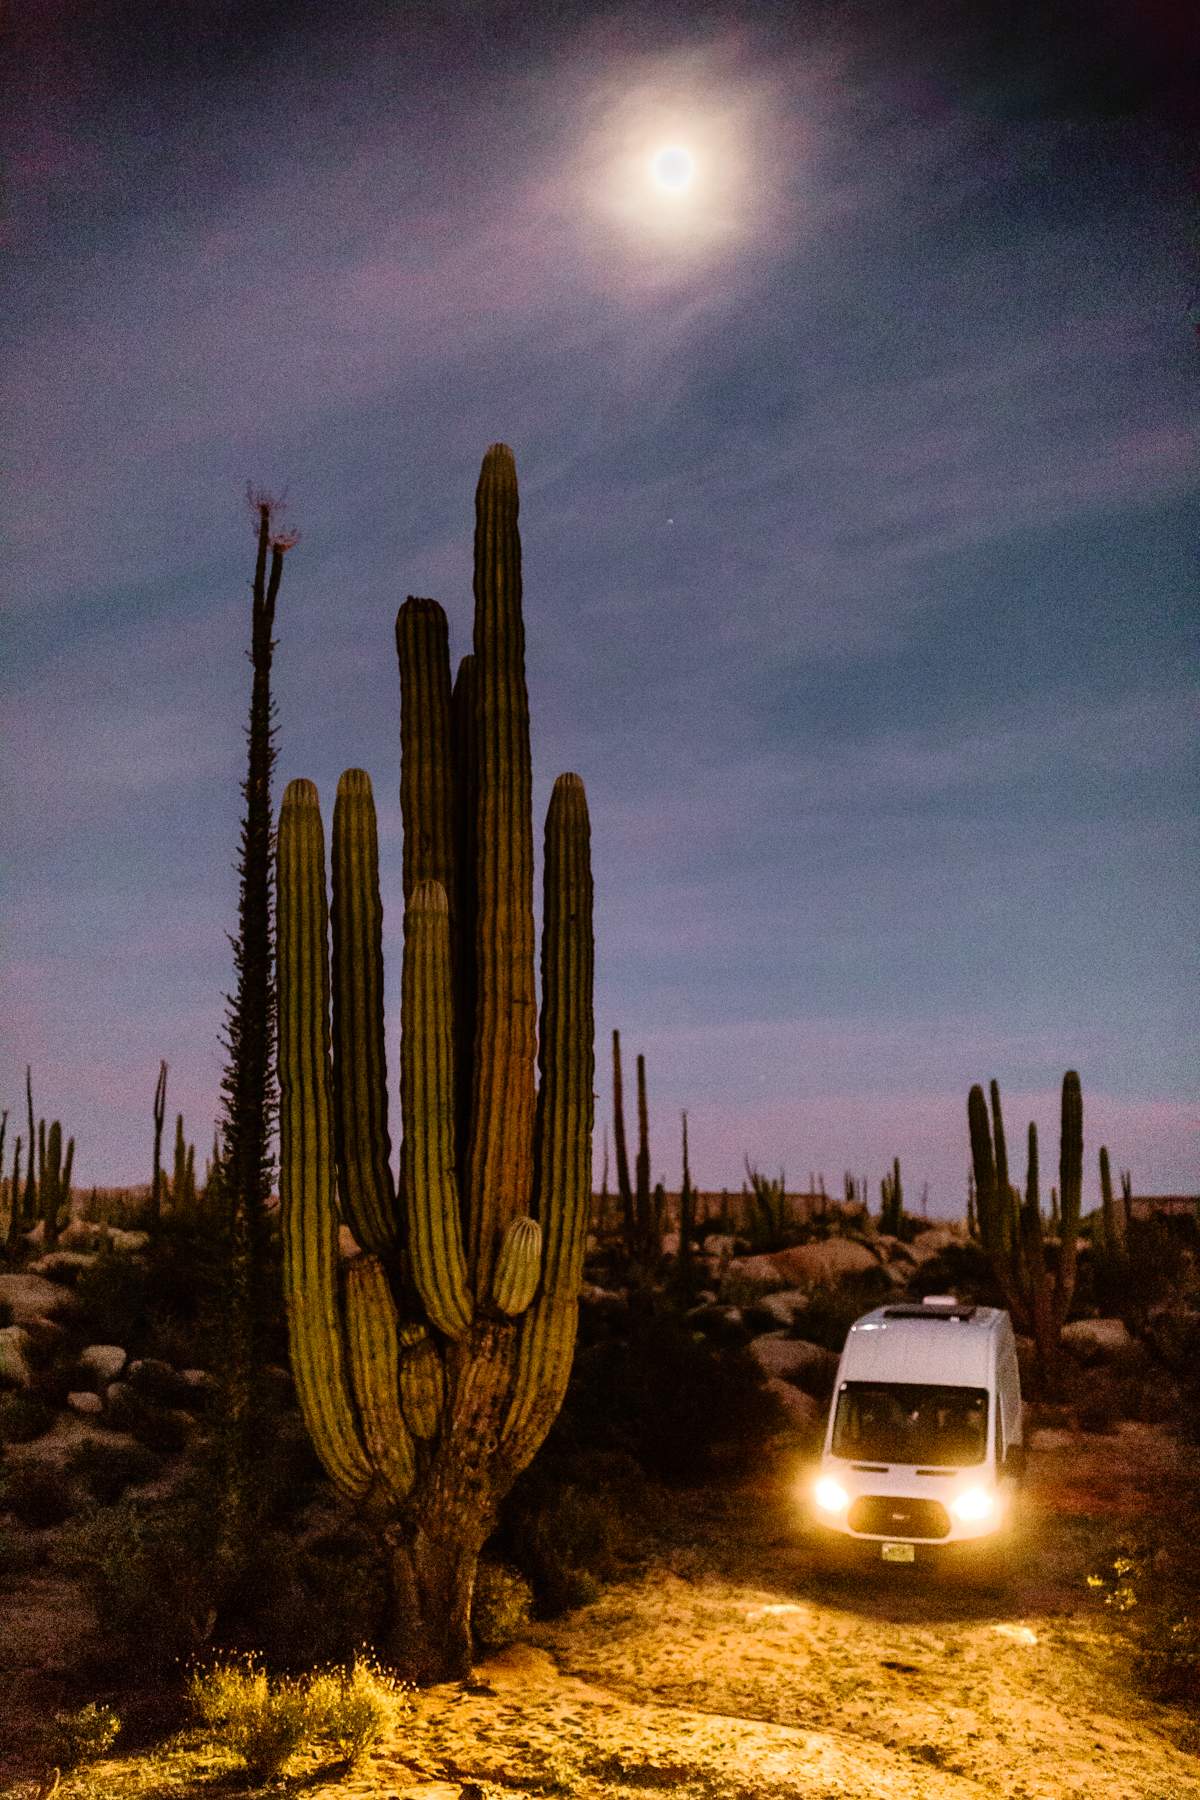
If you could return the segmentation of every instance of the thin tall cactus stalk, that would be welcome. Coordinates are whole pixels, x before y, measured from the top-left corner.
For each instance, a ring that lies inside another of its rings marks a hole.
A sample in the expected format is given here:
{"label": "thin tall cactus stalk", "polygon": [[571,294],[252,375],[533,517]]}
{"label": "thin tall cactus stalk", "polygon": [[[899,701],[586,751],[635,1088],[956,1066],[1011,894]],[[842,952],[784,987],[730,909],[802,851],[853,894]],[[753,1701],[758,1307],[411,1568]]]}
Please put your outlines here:
{"label": "thin tall cactus stalk", "polygon": [[[332,907],[327,904],[324,833],[315,785],[290,781],[280,810],[277,862],[281,1208],[285,1296],[296,1390],[311,1438],[333,1482],[375,1525],[388,1551],[391,1608],[385,1643],[389,1657],[419,1679],[462,1678],[471,1666],[470,1610],[476,1566],[502,1496],[539,1447],[564,1397],[573,1351],[591,1195],[593,1045],[590,835],[584,786],[575,773],[557,777],[546,818],[540,1024],[535,1016],[530,740],[524,662],[515,464],[505,445],[485,455],[476,498],[474,653],[450,688],[447,620],[435,601],[409,597],[395,626],[401,685],[401,808],[404,831],[404,949],[402,962],[399,1180],[391,1176],[382,1008],[383,974],[376,824],[371,782],[362,769],[342,773],[333,816]],[[358,1250],[347,1262],[340,1257],[338,1195]]]}
{"label": "thin tall cactus stalk", "polygon": [[149,1206],[149,1218],[152,1226],[157,1226],[161,1220],[163,1177],[161,1152],[166,1102],[168,1064],[164,1059],[160,1065],[154,1096],[153,1119],[154,1126],[152,1179]]}
{"label": "thin tall cactus stalk", "polygon": [[981,1086],[973,1086],[968,1097],[968,1117],[980,1238],[1017,1331],[1034,1338],[1040,1375],[1046,1389],[1053,1389],[1057,1381],[1062,1331],[1074,1295],[1078,1228],[1081,1204],[1083,1135],[1081,1087],[1077,1072],[1068,1070],[1062,1083],[1059,1176],[1060,1243],[1052,1268],[1048,1258],[1038,1194],[1038,1156],[1036,1128],[1030,1124],[1025,1200],[1009,1183],[1006,1143],[998,1083],[991,1082],[991,1119]]}

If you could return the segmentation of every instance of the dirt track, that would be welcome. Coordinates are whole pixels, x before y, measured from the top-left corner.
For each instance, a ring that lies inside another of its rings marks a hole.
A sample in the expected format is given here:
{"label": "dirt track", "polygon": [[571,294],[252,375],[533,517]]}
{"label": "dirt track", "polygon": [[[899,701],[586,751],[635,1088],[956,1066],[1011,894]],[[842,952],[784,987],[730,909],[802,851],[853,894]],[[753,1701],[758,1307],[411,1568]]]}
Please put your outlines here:
{"label": "dirt track", "polygon": [[[753,1485],[670,1496],[661,1554],[643,1576],[607,1590],[595,1605],[529,1630],[526,1642],[481,1666],[470,1685],[432,1690],[360,1774],[335,1782],[310,1773],[302,1790],[314,1800],[508,1800],[537,1794],[620,1800],[657,1789],[691,1800],[979,1800],[1200,1800],[1200,1766],[1183,1712],[1142,1698],[1127,1676],[1119,1639],[1083,1580],[1121,1520],[1149,1506],[1165,1508],[1198,1471],[1156,1428],[1127,1426],[1114,1438],[1053,1438],[1031,1456],[1024,1566],[999,1598],[898,1568],[883,1585],[816,1577],[789,1494],[796,1470],[784,1463]],[[164,1796],[224,1792],[211,1783],[143,1786],[145,1765],[113,1762],[105,1792]]]}

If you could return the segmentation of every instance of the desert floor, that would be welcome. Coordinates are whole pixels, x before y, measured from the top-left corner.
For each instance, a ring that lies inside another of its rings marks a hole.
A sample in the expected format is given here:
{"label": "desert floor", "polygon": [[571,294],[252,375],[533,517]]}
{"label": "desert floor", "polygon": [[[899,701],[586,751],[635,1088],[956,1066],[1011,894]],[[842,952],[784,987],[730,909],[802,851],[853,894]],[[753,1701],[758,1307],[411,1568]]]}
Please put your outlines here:
{"label": "desert floor", "polygon": [[[817,1800],[878,1795],[890,1800],[1068,1800],[1200,1800],[1200,1732],[1183,1710],[1143,1698],[1129,1674],[1123,1632],[1085,1583],[1126,1521],[1173,1506],[1200,1466],[1159,1428],[1128,1424],[1109,1437],[1040,1432],[1031,1457],[1017,1571],[998,1594],[905,1568],[882,1568],[868,1581],[819,1575],[798,1524],[795,1459],[780,1455],[752,1481],[668,1496],[652,1561],[636,1577],[608,1588],[594,1605],[527,1629],[524,1641],[479,1666],[471,1683],[424,1691],[362,1768],[349,1776],[303,1763],[271,1792],[359,1800],[510,1800],[538,1794],[621,1800],[655,1790],[706,1800]],[[0,1595],[0,1700],[11,1730],[52,1675],[56,1634],[79,1624],[63,1586],[42,1576]],[[240,1791],[226,1760],[198,1758],[195,1735],[187,1735],[62,1782],[61,1796],[213,1797]],[[36,1795],[35,1768],[17,1744],[0,1774],[4,1796]]]}

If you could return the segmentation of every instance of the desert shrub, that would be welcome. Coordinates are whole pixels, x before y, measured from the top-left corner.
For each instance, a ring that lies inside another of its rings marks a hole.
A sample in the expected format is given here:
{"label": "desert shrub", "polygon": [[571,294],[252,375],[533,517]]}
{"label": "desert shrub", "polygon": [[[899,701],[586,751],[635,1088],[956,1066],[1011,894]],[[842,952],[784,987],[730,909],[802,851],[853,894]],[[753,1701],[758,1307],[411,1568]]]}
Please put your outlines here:
{"label": "desert shrub", "polygon": [[70,1770],[103,1757],[113,1745],[121,1730],[121,1719],[110,1707],[92,1702],[74,1711],[56,1713],[47,1749],[51,1761],[63,1770]]}
{"label": "desert shrub", "polygon": [[217,1741],[244,1760],[252,1779],[263,1783],[279,1774],[291,1757],[315,1735],[308,1683],[288,1677],[270,1681],[265,1671],[248,1659],[240,1663],[221,1664],[191,1673],[187,1695],[200,1721]]}
{"label": "desert shrub", "polygon": [[0,1394],[0,1443],[21,1443],[33,1441],[45,1434],[53,1424],[56,1416],[55,1408],[39,1395],[21,1390],[15,1390]]}
{"label": "desert shrub", "polygon": [[141,1444],[123,1445],[89,1438],[77,1447],[68,1462],[68,1470],[98,1503],[109,1505],[118,1500],[126,1488],[154,1480],[163,1467],[160,1457]]}
{"label": "desert shrub", "polygon": [[1100,1571],[1087,1576],[1087,1585],[1102,1596],[1105,1607],[1120,1618],[1127,1631],[1132,1672],[1155,1699],[1200,1705],[1200,1497],[1194,1494],[1170,1515],[1150,1515],[1139,1530],[1124,1535],[1109,1553]]}
{"label": "desert shrub", "polygon": [[28,1463],[9,1466],[0,1472],[0,1509],[13,1513],[22,1524],[33,1529],[43,1529],[63,1523],[74,1512],[74,1499],[69,1478],[57,1468]]}
{"label": "desert shrub", "polygon": [[797,1318],[795,1335],[840,1355],[850,1326],[864,1313],[891,1296],[895,1290],[881,1266],[814,1289],[802,1314]]}
{"label": "desert shrub", "polygon": [[37,1552],[25,1537],[0,1527],[0,1580],[13,1578],[25,1574],[37,1564]]}
{"label": "desert shrub", "polygon": [[[1003,1307],[1004,1301],[989,1258],[978,1242],[967,1240],[948,1245],[915,1270],[908,1284],[910,1294],[919,1299],[928,1294],[953,1293],[965,1302]],[[928,1221],[922,1221],[922,1228],[928,1228]]]}
{"label": "desert shrub", "polygon": [[377,1637],[386,1603],[386,1575],[377,1541],[360,1525],[349,1519],[306,1543],[298,1545],[292,1530],[264,1530],[256,1539],[252,1566],[242,1572],[224,1622],[227,1635],[281,1667],[310,1667],[317,1662],[346,1662],[360,1645]]}
{"label": "desert shrub", "polygon": [[703,1480],[720,1467],[746,1466],[778,1422],[778,1408],[757,1365],[743,1347],[717,1344],[692,1331],[679,1311],[656,1301],[630,1311],[597,1338],[578,1346],[566,1398],[550,1435],[552,1449],[625,1453],[654,1479],[686,1483]]}
{"label": "desert shrub", "polygon": [[130,1255],[105,1246],[90,1267],[82,1271],[76,1286],[76,1295],[80,1305],[79,1322],[85,1334],[94,1342],[119,1344],[140,1355],[154,1302],[154,1290],[150,1269],[144,1258]]}
{"label": "desert shrub", "polygon": [[517,1639],[530,1619],[533,1593],[530,1583],[517,1571],[503,1564],[481,1560],[477,1569],[472,1608],[472,1631],[476,1644],[483,1650],[498,1650]]}
{"label": "desert shrub", "polygon": [[328,1745],[353,1768],[359,1763],[408,1703],[409,1686],[380,1667],[374,1660],[359,1654],[348,1667],[325,1671],[310,1677],[307,1688],[311,1732],[319,1741]]}
{"label": "desert shrub", "polygon": [[624,1454],[564,1449],[551,1441],[502,1503],[500,1525],[486,1549],[490,1558],[513,1566],[529,1583],[538,1612],[551,1615],[595,1600],[604,1581],[610,1580],[642,1551],[652,1492],[638,1463]]}
{"label": "desert shrub", "polygon": [[197,1486],[151,1507],[128,1497],[77,1522],[56,1551],[55,1565],[79,1579],[96,1615],[103,1655],[114,1664],[149,1672],[193,1651],[211,1629],[216,1608],[215,1553],[217,1510],[213,1496]]}

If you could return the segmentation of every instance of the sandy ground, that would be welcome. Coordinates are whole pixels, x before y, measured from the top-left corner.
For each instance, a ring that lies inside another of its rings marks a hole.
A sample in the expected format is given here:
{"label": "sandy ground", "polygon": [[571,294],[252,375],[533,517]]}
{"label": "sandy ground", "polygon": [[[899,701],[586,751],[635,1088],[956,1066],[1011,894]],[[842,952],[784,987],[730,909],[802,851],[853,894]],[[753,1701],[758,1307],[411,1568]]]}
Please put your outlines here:
{"label": "sandy ground", "polygon": [[[427,1691],[360,1772],[337,1779],[311,1768],[277,1791],[353,1800],[515,1800],[518,1796],[573,1795],[582,1800],[627,1800],[655,1789],[693,1800],[828,1800],[876,1795],[888,1800],[1069,1800],[1200,1800],[1200,1763],[1184,1712],[1141,1697],[1127,1675],[1120,1636],[1083,1581],[1122,1521],[1150,1507],[1167,1509],[1200,1469],[1157,1428],[1128,1425],[1111,1438],[1050,1434],[1031,1457],[1021,1567],[999,1595],[905,1568],[888,1568],[886,1581],[840,1580],[816,1574],[791,1495],[797,1469],[785,1459],[752,1484],[671,1496],[660,1550],[649,1569],[563,1619],[530,1627],[525,1642],[479,1666],[471,1683]],[[0,1707],[17,1705],[34,1643],[52,1644],[52,1603],[68,1604],[59,1588],[31,1583],[24,1608],[3,1595]],[[136,1763],[112,1761],[90,1794],[178,1796],[232,1792],[223,1780],[172,1779],[163,1765],[153,1786]],[[33,1794],[33,1787],[10,1781],[0,1794]]]}

